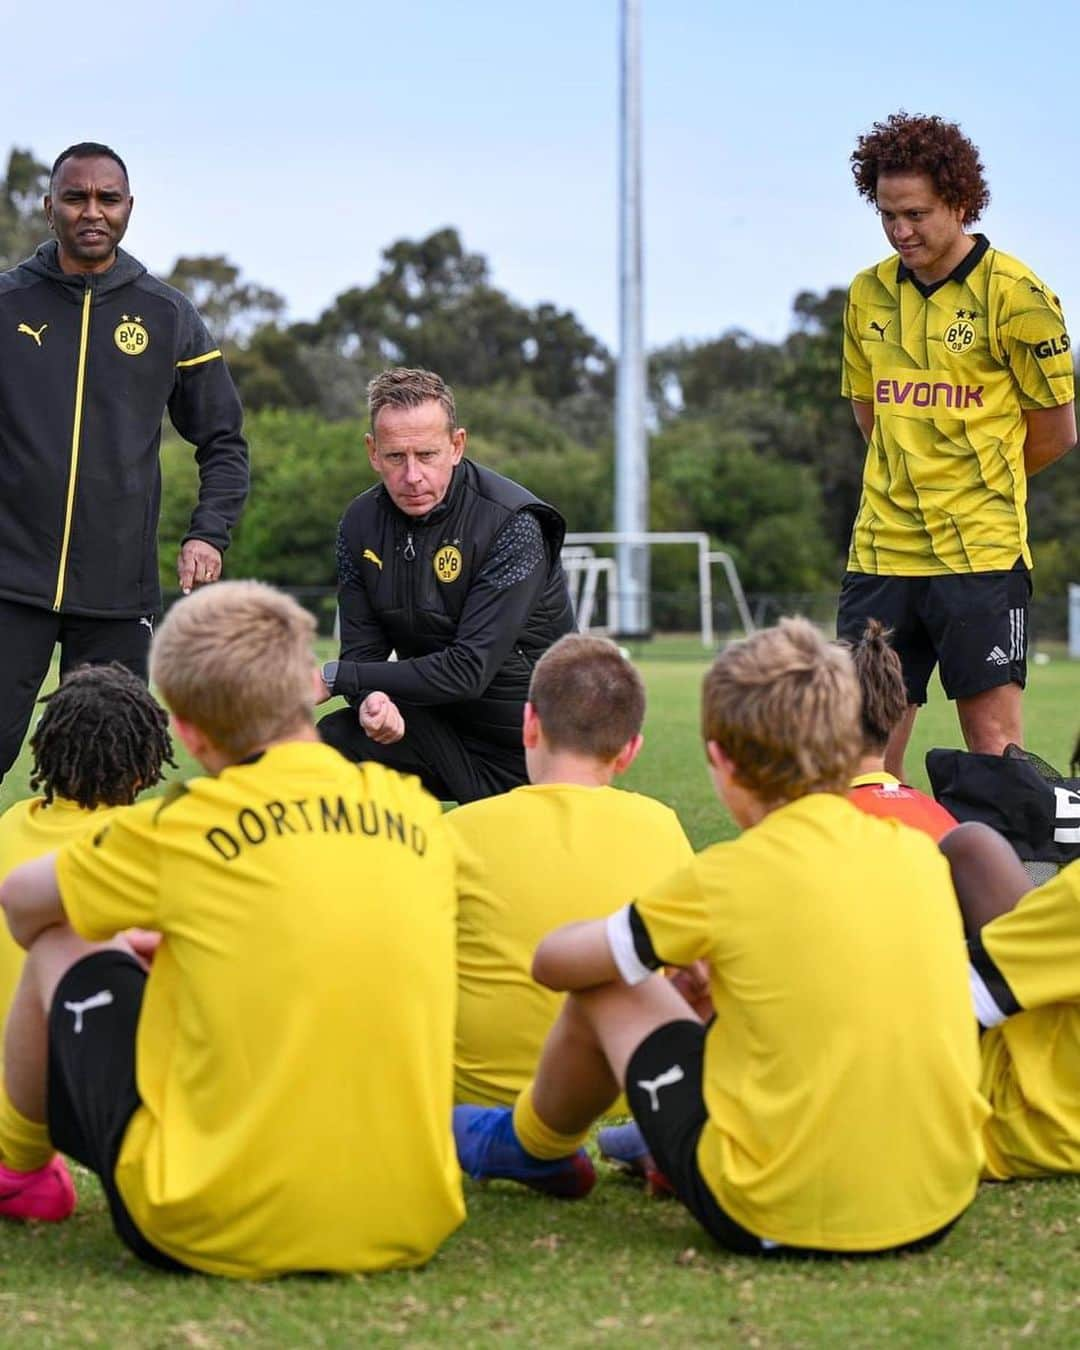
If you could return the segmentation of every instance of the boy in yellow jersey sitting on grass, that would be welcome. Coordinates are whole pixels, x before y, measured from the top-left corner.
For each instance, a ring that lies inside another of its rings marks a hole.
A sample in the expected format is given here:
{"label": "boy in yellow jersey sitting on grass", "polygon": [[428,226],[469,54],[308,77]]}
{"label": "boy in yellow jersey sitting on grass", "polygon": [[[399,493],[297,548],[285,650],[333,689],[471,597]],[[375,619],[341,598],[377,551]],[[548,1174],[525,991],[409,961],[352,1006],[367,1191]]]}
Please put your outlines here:
{"label": "boy in yellow jersey sitting on grass", "polygon": [[[30,741],[33,759],[30,789],[42,793],[12,805],[0,819],[0,880],[20,864],[48,853],[92,830],[100,829],[117,808],[134,802],[139,792],[160,781],[163,762],[175,767],[165,713],[139,678],[117,663],[77,668],[68,674],[59,687],[40,701],[46,705]],[[65,1218],[75,1207],[75,1191],[65,1163],[57,1156],[50,1162],[47,1179],[22,1198],[30,1217],[52,1219]],[[23,967],[26,952],[14,942],[5,923],[0,922],[0,1017],[6,1017]]]}
{"label": "boy in yellow jersey sitting on grass", "polygon": [[[843,797],[860,750],[859,695],[850,657],[803,620],[788,620],[729,648],[716,659],[704,682],[703,733],[712,780],[744,834],[703,851],[691,864],[607,918],[563,927],[540,943],[533,975],[551,988],[572,991],[542,1053],[537,1077],[512,1108],[456,1108],[455,1133],[463,1169],[472,1176],[527,1178],[530,1167],[579,1169],[578,1154],[592,1123],[623,1088],[647,1144],[681,1200],[721,1245],[743,1253],[855,1254],[919,1248],[939,1240],[972,1201],[982,1160],[979,1133],[987,1108],[977,1093],[979,1054],[965,978],[965,947],[946,862],[926,835],[861,813]],[[707,1031],[667,980],[651,974],[661,963],[684,965],[704,957],[709,963],[716,1018]]]}
{"label": "boy in yellow jersey sitting on grass", "polygon": [[[45,706],[30,742],[33,758],[30,789],[40,794],[12,805],[0,818],[0,881],[19,864],[55,850],[93,828],[100,828],[117,807],[133,803],[140,791],[159,782],[164,762],[175,767],[165,712],[135,675],[117,663],[81,667],[68,674],[58,688],[41,700]],[[0,1016],[6,1015],[26,954],[12,939],[5,923],[0,923]]]}
{"label": "boy in yellow jersey sitting on grass", "polygon": [[532,956],[540,939],[558,924],[606,915],[613,907],[690,861],[692,849],[674,811],[653,799],[612,787],[613,780],[631,765],[641,746],[646,697],[639,673],[610,640],[573,633],[560,639],[542,656],[532,675],[522,731],[530,785],[458,808],[446,818],[458,846],[458,1014],[455,1053],[455,1101],[487,1105],[510,1104],[533,1077],[543,1042],[558,1014],[563,998],[531,979]]}
{"label": "boy in yellow jersey sitting on grass", "polygon": [[1033,890],[1026,870],[1009,843],[986,824],[962,823],[940,845],[949,860],[969,941],[971,984],[977,1018],[985,1031],[981,1040],[982,1090],[993,1110],[983,1129],[986,1157],[985,1176],[997,1180],[1080,1172],[1080,861],[1071,863],[1049,881]]}
{"label": "boy in yellow jersey sitting on grass", "polygon": [[[46,1184],[54,1146],[94,1169],[102,1181],[117,1232],[142,1259],[160,1267],[255,1278],[293,1271],[361,1271],[423,1263],[464,1217],[450,1126],[454,1000],[454,875],[439,804],[413,780],[374,764],[354,766],[318,740],[311,720],[318,679],[311,647],[314,622],[293,600],[255,582],[233,582],[202,590],[170,609],[151,646],[151,673],[173,715],[173,731],[208,772],[174,795],[119,811],[101,832],[15,870],[0,888],[0,899],[16,940],[30,951],[6,1028],[4,1091],[0,1096],[1,1214],[25,1218],[34,1188]],[[132,925],[163,935],[148,976],[117,934]]]}

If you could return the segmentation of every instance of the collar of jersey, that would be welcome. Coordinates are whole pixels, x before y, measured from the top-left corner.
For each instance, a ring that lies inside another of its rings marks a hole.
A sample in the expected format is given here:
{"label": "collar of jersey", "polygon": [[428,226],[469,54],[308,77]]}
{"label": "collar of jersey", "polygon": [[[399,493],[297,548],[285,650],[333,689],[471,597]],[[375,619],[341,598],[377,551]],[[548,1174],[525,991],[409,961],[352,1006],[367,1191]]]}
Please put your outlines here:
{"label": "collar of jersey", "polygon": [[897,282],[910,281],[925,299],[950,282],[963,282],[982,259],[990,246],[988,238],[984,235],[978,233],[973,236],[975,240],[974,246],[947,276],[938,281],[927,284],[920,282],[901,260],[898,264]]}
{"label": "collar of jersey", "polygon": [[883,771],[879,771],[858,775],[852,779],[849,786],[853,789],[859,787],[869,785],[881,786],[888,785],[900,785],[900,780],[890,773]]}
{"label": "collar of jersey", "polygon": [[67,816],[82,815],[89,818],[100,810],[112,810],[116,807],[102,805],[94,808],[88,808],[71,799],[56,795],[50,803],[46,804],[43,797],[31,799],[31,809],[34,814],[46,811],[53,820],[62,813]]}

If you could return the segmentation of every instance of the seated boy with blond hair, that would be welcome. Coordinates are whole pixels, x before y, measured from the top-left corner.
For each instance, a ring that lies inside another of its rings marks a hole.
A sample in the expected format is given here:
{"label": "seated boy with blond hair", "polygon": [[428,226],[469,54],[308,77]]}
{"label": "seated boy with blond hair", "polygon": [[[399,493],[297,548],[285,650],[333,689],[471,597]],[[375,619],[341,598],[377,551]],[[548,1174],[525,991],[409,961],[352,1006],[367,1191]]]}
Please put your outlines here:
{"label": "seated boy with blond hair", "polygon": [[[101,828],[116,808],[133,803],[140,792],[159,782],[165,762],[175,768],[166,714],[140,679],[118,663],[75,668],[58,687],[40,700],[45,706],[30,741],[33,763],[29,787],[38,794],[14,804],[0,818],[0,881],[19,864],[53,851],[90,830]],[[21,973],[25,953],[12,939],[5,923],[0,922],[0,1018],[5,1017]]]}
{"label": "seated boy with blond hair", "polygon": [[[1,1214],[46,1217],[33,1202],[51,1189],[55,1147],[90,1167],[101,1178],[118,1235],[139,1257],[159,1267],[258,1279],[290,1271],[360,1271],[423,1263],[464,1216],[450,1127],[454,981],[454,864],[439,805],[417,783],[375,764],[353,765],[318,740],[311,716],[319,682],[311,646],[314,623],[295,601],[256,582],[232,582],[202,590],[172,607],[152,642],[151,673],[172,714],[173,732],[208,772],[167,798],[118,811],[102,831],[13,871],[0,890],[12,934],[29,952],[6,1029],[4,1085],[0,1097]],[[162,934],[148,976],[118,933],[133,925]]]}
{"label": "seated boy with blond hair", "polygon": [[982,1090],[993,1111],[982,1128],[986,1155],[985,1176],[997,1180],[1080,1173],[1080,860],[1067,865],[1054,878],[1035,888],[1009,842],[985,824],[970,821],[959,826],[942,841],[941,848],[949,860],[969,942],[970,976],[976,1015],[981,1026]]}
{"label": "seated boy with blond hair", "polygon": [[[689,865],[603,920],[569,925],[547,936],[535,954],[534,977],[571,994],[545,1045],[535,1080],[511,1108],[455,1109],[458,1155],[469,1176],[527,1178],[530,1167],[561,1167],[585,1181],[582,1145],[590,1127],[622,1087],[649,1148],[680,1199],[719,1243],[741,1253],[855,1254],[920,1248],[941,1239],[973,1200],[981,1162],[979,1131],[987,1109],[977,1092],[979,1055],[967,988],[965,948],[947,865],[926,835],[861,813],[843,797],[860,750],[859,695],[850,657],[801,619],[789,619],[723,651],[705,677],[703,735],[712,781],[744,833],[703,851]],[[686,965],[700,958],[708,961],[716,1018],[707,1030],[666,980],[651,973],[662,964]]]}
{"label": "seated boy with blond hair", "polygon": [[628,769],[641,749],[646,697],[640,675],[611,640],[574,633],[561,638],[542,656],[533,673],[522,724],[529,785],[458,808],[446,818],[458,848],[458,1011],[455,1053],[455,1101],[488,1105],[512,1103],[534,1075],[542,1044],[560,1010],[562,996],[536,983],[530,974],[534,949],[545,934],[562,923],[606,915],[615,905],[690,861],[692,849],[674,811],[651,798],[612,787],[613,780]]}

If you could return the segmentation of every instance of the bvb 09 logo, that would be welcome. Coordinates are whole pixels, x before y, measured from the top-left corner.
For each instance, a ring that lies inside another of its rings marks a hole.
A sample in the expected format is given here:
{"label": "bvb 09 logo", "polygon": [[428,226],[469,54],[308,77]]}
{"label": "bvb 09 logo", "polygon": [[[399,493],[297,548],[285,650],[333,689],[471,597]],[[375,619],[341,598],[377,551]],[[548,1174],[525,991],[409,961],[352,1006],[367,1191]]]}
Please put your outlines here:
{"label": "bvb 09 logo", "polygon": [[962,353],[968,350],[975,340],[975,329],[969,321],[959,319],[950,324],[944,335],[944,342],[949,351],[956,353]]}
{"label": "bvb 09 logo", "polygon": [[460,576],[462,565],[462,557],[458,549],[452,545],[446,545],[439,549],[434,556],[433,563],[435,574],[439,581],[443,583],[449,583],[454,581]]}
{"label": "bvb 09 logo", "polygon": [[128,315],[123,315],[121,322],[114,331],[114,342],[121,351],[130,356],[139,356],[145,352],[149,344],[149,335],[146,329],[142,324],[140,315],[130,319]]}

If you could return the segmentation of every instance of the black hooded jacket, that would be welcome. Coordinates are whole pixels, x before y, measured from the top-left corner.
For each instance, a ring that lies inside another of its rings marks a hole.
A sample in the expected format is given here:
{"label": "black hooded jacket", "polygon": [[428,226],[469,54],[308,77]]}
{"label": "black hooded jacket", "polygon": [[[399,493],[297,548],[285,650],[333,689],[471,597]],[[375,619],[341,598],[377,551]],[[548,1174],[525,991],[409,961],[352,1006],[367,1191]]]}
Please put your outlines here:
{"label": "black hooded jacket", "polygon": [[162,416],[166,408],[177,431],[195,446],[200,479],[199,497],[187,535],[224,550],[248,492],[248,463],[240,403],[224,361],[193,305],[183,294],[151,276],[140,262],[120,249],[114,266],[100,274],[68,275],[59,268],[55,241],[42,245],[32,257],[0,276],[0,598],[87,617],[139,616],[161,608],[156,543],[161,488],[159,454]]}
{"label": "black hooded jacket", "polygon": [[[557,638],[574,629],[574,617],[560,555],[566,525],[557,511],[514,482],[465,458],[455,469],[446,498],[426,516],[414,519],[399,511],[381,483],[353,500],[342,519],[338,539],[339,605],[341,624],[341,656],[333,688],[355,704],[369,691],[379,688],[401,705],[443,705],[447,719],[462,733],[512,749],[520,749],[522,708],[535,662]],[[393,649],[399,660],[386,660]]]}

